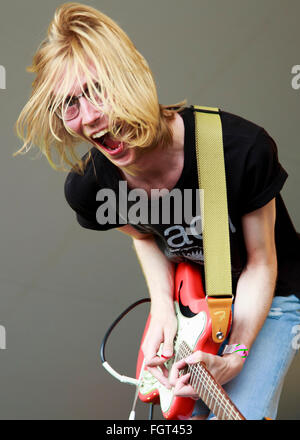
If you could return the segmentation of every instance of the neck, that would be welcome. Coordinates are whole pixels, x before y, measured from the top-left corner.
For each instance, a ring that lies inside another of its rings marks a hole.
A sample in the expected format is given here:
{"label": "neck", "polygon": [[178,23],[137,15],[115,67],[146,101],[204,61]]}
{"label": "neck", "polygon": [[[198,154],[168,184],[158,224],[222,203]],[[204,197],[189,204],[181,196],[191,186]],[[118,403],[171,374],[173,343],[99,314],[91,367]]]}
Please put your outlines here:
{"label": "neck", "polygon": [[171,121],[171,129],[173,133],[173,140],[172,144],[164,148],[160,145],[150,149],[150,151],[145,150],[140,153],[138,149],[137,150],[136,159],[131,169],[120,169],[122,176],[133,186],[148,185],[154,187],[155,182],[161,183],[165,181],[167,176],[170,172],[177,173],[182,171],[184,146],[184,126],[183,121],[179,114],[176,114],[174,120]]}
{"label": "neck", "polygon": [[[197,364],[189,365],[188,370],[191,374],[190,379],[190,383],[193,388],[198,394],[199,396],[219,420],[245,420],[244,416],[239,411],[221,386],[214,378],[206,368],[203,362]],[[185,357],[191,354],[192,352],[187,345],[183,342],[178,353],[181,358]]]}

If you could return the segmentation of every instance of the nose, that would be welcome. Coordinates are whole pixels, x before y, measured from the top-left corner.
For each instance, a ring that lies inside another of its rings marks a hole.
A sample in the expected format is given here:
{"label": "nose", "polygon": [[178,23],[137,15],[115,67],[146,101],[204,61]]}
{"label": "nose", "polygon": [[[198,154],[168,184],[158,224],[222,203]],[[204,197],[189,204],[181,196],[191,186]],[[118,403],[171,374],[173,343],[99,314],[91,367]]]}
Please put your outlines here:
{"label": "nose", "polygon": [[82,122],[82,125],[92,125],[101,117],[102,113],[87,99],[85,97],[81,97],[80,100],[80,110]]}

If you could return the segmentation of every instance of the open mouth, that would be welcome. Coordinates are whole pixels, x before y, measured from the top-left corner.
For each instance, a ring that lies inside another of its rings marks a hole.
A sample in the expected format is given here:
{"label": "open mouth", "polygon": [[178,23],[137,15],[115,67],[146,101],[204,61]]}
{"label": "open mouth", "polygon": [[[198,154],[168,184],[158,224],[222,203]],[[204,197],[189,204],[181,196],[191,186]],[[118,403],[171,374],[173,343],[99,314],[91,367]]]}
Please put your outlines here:
{"label": "open mouth", "polygon": [[119,141],[118,140],[111,137],[110,132],[107,131],[103,134],[104,131],[96,134],[92,137],[93,142],[95,142],[99,147],[103,149],[107,152],[112,156],[116,155],[122,152],[124,148],[124,143]]}

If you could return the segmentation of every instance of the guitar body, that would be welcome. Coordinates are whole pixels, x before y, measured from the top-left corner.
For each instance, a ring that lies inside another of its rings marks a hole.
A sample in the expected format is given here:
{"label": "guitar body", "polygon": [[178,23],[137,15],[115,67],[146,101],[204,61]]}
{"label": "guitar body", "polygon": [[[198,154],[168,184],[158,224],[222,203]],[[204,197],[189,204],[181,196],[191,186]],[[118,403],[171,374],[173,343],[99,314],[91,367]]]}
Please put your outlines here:
{"label": "guitar body", "polygon": [[[170,371],[177,353],[182,342],[184,341],[192,352],[199,350],[216,355],[220,347],[220,343],[217,343],[212,340],[212,324],[206,300],[203,286],[201,273],[197,264],[184,262],[177,265],[175,276],[174,303],[178,324],[177,334],[174,341],[174,357],[165,363],[166,367]],[[173,395],[173,390],[168,390],[147,371],[143,371],[142,376],[139,397],[143,402],[156,404],[160,403],[161,408],[164,418],[171,420],[184,420],[190,418],[194,408],[195,400],[185,397],[178,397]],[[137,362],[136,377],[139,378],[144,359],[142,349],[140,348]],[[149,315],[141,342],[141,346],[147,333],[150,322],[151,316]]]}

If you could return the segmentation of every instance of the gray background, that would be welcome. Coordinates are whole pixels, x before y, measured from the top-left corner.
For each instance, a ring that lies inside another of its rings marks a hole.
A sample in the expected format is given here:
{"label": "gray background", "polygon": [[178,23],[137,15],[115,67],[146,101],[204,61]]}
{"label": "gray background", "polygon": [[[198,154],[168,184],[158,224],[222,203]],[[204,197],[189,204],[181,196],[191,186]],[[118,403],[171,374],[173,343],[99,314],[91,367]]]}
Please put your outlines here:
{"label": "gray background", "polygon": [[[99,358],[99,347],[105,331],[117,315],[134,301],[147,296],[144,280],[129,239],[116,231],[104,233],[84,230],[76,223],[73,213],[64,200],[63,189],[65,175],[52,170],[44,158],[33,160],[32,156],[12,158],[12,154],[21,145],[14,132],[14,123],[29,94],[32,76],[25,72],[38,45],[44,37],[48,25],[60,1],[20,0],[0,1],[0,64],[5,66],[7,74],[6,90],[0,90],[1,108],[1,170],[0,177],[1,201],[0,324],[5,326],[7,334],[7,350],[0,350],[0,419],[127,419],[134,395],[134,388],[117,382],[102,368]],[[189,104],[215,106],[244,117],[264,127],[278,143],[280,161],[290,175],[282,193],[296,228],[300,231],[299,186],[300,181],[299,124],[300,92],[291,87],[291,67],[299,63],[299,25],[300,5],[298,0],[188,0],[184,1],[172,0],[92,0],[86,3],[96,7],[116,20],[129,35],[148,61],[156,78],[160,102],[170,104],[186,98]],[[106,354],[109,361],[119,372],[134,376],[137,352],[148,309],[146,305],[142,305],[122,322],[111,338]],[[300,389],[298,370],[300,362],[299,356],[288,373],[281,400],[278,419],[300,419],[299,401]],[[136,418],[146,418],[148,408],[139,402]],[[160,417],[157,409],[154,417]]]}

